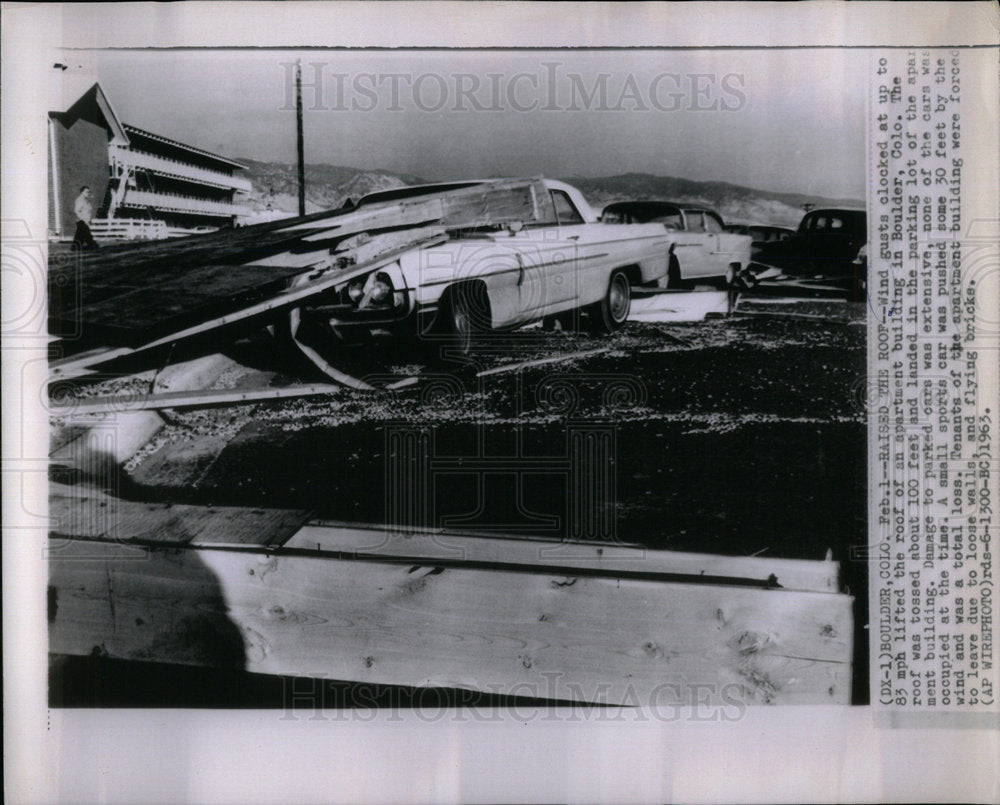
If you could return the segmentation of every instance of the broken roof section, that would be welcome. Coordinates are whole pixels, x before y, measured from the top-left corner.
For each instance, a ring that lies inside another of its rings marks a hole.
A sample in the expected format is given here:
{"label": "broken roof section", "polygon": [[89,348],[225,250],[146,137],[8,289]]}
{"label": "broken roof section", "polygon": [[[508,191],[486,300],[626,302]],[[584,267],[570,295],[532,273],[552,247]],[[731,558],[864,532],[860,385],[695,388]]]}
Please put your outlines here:
{"label": "broken roof section", "polygon": [[[83,365],[98,364],[111,357],[148,349],[252,318],[274,314],[398,254],[457,231],[545,220],[544,205],[551,202],[542,179],[505,179],[452,184],[424,190],[416,196],[347,211],[339,210],[181,239],[112,247],[79,255],[77,261],[50,260],[50,334],[75,336],[62,344],[65,354],[96,348],[96,359]],[[307,284],[293,284],[295,276],[310,274]],[[59,293],[63,286],[75,288],[76,294]]]}

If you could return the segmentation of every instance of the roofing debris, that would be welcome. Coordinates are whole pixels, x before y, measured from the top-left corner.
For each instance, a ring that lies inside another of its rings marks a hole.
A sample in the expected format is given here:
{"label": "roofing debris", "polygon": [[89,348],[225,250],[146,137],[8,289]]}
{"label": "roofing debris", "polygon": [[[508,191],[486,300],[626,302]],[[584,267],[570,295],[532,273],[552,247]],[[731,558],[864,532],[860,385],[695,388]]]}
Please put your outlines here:
{"label": "roofing debris", "polygon": [[[402,193],[352,210],[329,211],[182,239],[115,246],[92,252],[52,255],[49,268],[49,325],[58,357],[50,363],[53,379],[85,376],[101,365],[207,334],[217,337],[241,325],[273,323],[308,300],[353,277],[390,263],[405,251],[447,240],[457,230],[537,221],[547,192],[540,179],[506,179],[447,186],[441,191],[415,196]],[[372,388],[365,382],[346,376],[321,359],[313,361],[334,381],[358,388]]]}

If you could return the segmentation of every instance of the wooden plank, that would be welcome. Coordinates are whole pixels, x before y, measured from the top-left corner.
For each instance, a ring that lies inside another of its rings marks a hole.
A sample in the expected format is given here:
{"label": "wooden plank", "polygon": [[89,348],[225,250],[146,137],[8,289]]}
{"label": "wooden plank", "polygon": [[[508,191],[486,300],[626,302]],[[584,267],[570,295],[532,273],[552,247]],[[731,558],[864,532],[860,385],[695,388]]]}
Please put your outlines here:
{"label": "wooden plank", "polygon": [[765,297],[755,298],[752,296],[745,295],[741,297],[741,305],[751,307],[751,308],[757,304],[769,306],[780,306],[785,305],[790,306],[813,305],[822,304],[837,307],[845,307],[851,304],[847,299],[843,298],[815,299],[811,299],[799,297]]}
{"label": "wooden plank", "polygon": [[51,416],[68,417],[145,410],[155,410],[255,403],[278,399],[286,399],[333,394],[341,391],[343,387],[330,384],[309,384],[277,388],[242,389],[225,389],[165,392],[128,399],[113,395],[77,399],[65,404],[49,406]]}
{"label": "wooden plank", "polygon": [[281,268],[272,266],[213,264],[193,267],[170,277],[160,276],[152,279],[143,287],[119,286],[114,294],[97,300],[84,300],[72,316],[62,321],[75,321],[88,339],[99,338],[111,343],[135,346],[146,340],[178,330],[259,300],[269,298],[285,289],[290,279],[303,272],[303,268],[291,266]]}
{"label": "wooden plank", "polygon": [[793,312],[739,309],[733,312],[735,316],[755,316],[776,319],[807,320],[819,320],[834,323],[845,323],[849,320],[841,315],[837,317],[819,314],[809,314]]}
{"label": "wooden plank", "polygon": [[[92,352],[92,358],[85,361],[67,360],[60,369],[59,376],[63,378],[76,376],[78,372],[117,358],[129,356],[219,329],[254,318],[292,307],[309,298],[318,295],[343,282],[355,274],[374,270],[393,261],[397,255],[393,251],[370,263],[325,275],[307,283],[295,286],[289,290],[263,301],[153,340],[136,347]],[[430,238],[424,245],[433,245],[444,240],[446,236]]]}
{"label": "wooden plank", "polygon": [[161,543],[174,545],[221,544],[242,544],[260,546],[281,545],[307,521],[311,513],[306,510],[284,509],[255,509],[244,507],[212,507],[163,503],[126,501],[108,496],[98,491],[77,490],[52,484],[49,495],[50,531],[53,537],[63,542],[70,540],[100,540],[112,542]]}
{"label": "wooden plank", "polygon": [[494,375],[552,363],[559,363],[604,353],[610,351],[609,347],[570,353],[549,357],[523,361],[515,363],[507,364],[478,372],[476,376],[481,377]]}
{"label": "wooden plank", "polygon": [[[220,255],[239,254],[245,256],[256,254],[259,259],[265,252],[282,251],[288,243],[298,242],[305,233],[328,226],[331,220],[351,213],[341,210],[328,210],[299,218],[268,222],[234,229],[224,229],[210,234],[165,240],[104,246],[98,251],[86,252],[50,251],[49,260],[50,279],[62,277],[81,278],[88,285],[94,276],[120,278],[133,277],[137,271],[196,265],[220,261]],[[300,228],[296,233],[288,231],[292,223]]]}
{"label": "wooden plank", "polygon": [[572,542],[441,530],[407,529],[329,521],[307,521],[308,511],[181,505],[120,500],[100,491],[50,484],[50,502],[54,535],[92,540],[129,541],[205,545],[243,543],[331,557],[388,560],[398,563],[465,563],[469,565],[520,566],[536,572],[573,572],[676,577],[690,577],[691,581],[728,579],[739,583],[795,590],[834,593],[839,592],[839,564],[829,559],[823,561],[716,555],[660,550],[629,543]]}
{"label": "wooden plank", "polygon": [[312,232],[303,236],[303,242],[313,244],[338,240],[376,228],[381,229],[396,227],[423,227],[431,223],[441,222],[445,211],[440,198],[432,197],[406,203],[401,202],[390,205],[363,209],[335,222],[331,227]]}
{"label": "wooden plank", "polygon": [[[308,246],[309,258],[300,256],[291,264],[268,263],[264,258],[296,251],[302,244],[302,237],[343,212],[337,211],[298,219],[304,228],[296,232],[278,232],[278,222],[222,231],[214,234],[134,246],[108,248],[95,252],[68,254],[62,253],[50,254],[49,277],[50,301],[50,330],[55,333],[78,331],[81,321],[85,326],[94,316],[93,307],[100,309],[115,297],[140,289],[148,289],[187,278],[188,282],[175,294],[178,300],[205,286],[194,278],[201,272],[218,267],[230,267],[221,273],[221,281],[215,293],[218,301],[223,301],[259,284],[256,278],[265,267],[271,270],[265,274],[274,280],[289,276],[328,256],[327,250]],[[116,338],[116,331],[104,332],[92,325],[85,334],[93,344],[95,338]],[[240,270],[256,260],[257,269]],[[125,316],[123,327],[132,316]]]}
{"label": "wooden plank", "polygon": [[833,593],[839,592],[839,562],[714,555],[650,549],[635,544],[615,543],[606,544],[537,540],[492,535],[393,529],[355,524],[314,521],[306,524],[285,543],[284,548],[347,556],[406,558],[414,562],[455,561],[535,567],[541,565],[572,567],[593,571],[644,573],[699,577],[726,577],[755,580],[765,587],[773,575],[776,583],[785,589]]}
{"label": "wooden plank", "polygon": [[[538,220],[539,214],[537,196],[547,197],[547,191],[541,178],[491,179],[468,187],[400,199],[360,208],[337,218],[331,227],[306,235],[305,240],[316,241],[357,233],[376,227],[381,229],[430,223],[434,222],[446,227],[463,227]],[[304,228],[302,224],[293,223],[284,231],[294,231]]]}
{"label": "wooden plank", "polygon": [[661,292],[643,292],[642,296],[636,296],[632,299],[629,317],[630,321],[658,323],[703,321],[709,313],[727,313],[729,306],[728,291],[680,292],[665,290]]}
{"label": "wooden plank", "polygon": [[132,354],[133,350],[127,347],[113,348],[102,347],[93,349],[53,361],[49,365],[51,376],[50,380],[55,380],[79,377],[95,373],[97,371],[89,368]]}
{"label": "wooden plank", "polygon": [[443,569],[235,551],[150,548],[143,561],[135,561],[124,546],[92,543],[87,561],[75,561],[65,553],[50,560],[50,652],[83,655],[96,651],[117,658],[240,668],[253,672],[349,680],[379,684],[462,688],[549,699],[666,706],[672,694],[688,701],[695,686],[713,702],[847,704],[850,700],[852,635],[851,598],[845,595],[449,568]]}

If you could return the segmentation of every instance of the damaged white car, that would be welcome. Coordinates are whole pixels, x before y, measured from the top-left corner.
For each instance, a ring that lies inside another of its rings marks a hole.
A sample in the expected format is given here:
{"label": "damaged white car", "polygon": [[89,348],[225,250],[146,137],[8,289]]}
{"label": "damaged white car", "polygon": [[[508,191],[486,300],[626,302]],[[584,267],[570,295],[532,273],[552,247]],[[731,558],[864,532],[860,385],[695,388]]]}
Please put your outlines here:
{"label": "damaged white car", "polygon": [[341,228],[352,233],[331,248],[334,275],[341,277],[326,294],[310,298],[308,306],[294,312],[342,337],[361,332],[389,331],[431,337],[443,334],[466,352],[477,333],[514,328],[538,321],[550,321],[580,312],[592,331],[608,333],[618,329],[628,318],[632,286],[660,286],[666,279],[673,236],[661,224],[604,224],[577,189],[559,181],[539,180],[488,180],[401,188],[368,195],[343,220]]}

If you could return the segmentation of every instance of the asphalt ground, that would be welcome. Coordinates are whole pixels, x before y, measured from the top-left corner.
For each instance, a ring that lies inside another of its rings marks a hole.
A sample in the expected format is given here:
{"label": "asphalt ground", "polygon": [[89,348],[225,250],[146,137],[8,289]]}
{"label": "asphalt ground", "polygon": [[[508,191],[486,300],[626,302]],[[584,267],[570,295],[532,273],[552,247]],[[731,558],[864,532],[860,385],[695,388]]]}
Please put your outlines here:
{"label": "asphalt ground", "polygon": [[[466,362],[426,361],[426,351],[395,343],[362,345],[343,350],[343,365],[384,377],[420,376],[417,384],[392,392],[363,393],[345,389],[325,397],[168,413],[169,425],[127,465],[123,495],[176,502],[310,508],[321,518],[631,542],[675,550],[822,560],[829,550],[841,564],[843,585],[855,598],[855,703],[868,703],[866,566],[851,548],[866,545],[865,309],[860,305],[814,301],[793,306],[796,312],[817,318],[788,318],[789,305],[759,305],[757,313],[684,324],[629,324],[610,337],[529,329],[483,341]],[[243,367],[223,375],[215,387],[278,386],[320,379],[289,353],[262,339],[250,339],[230,351]],[[601,353],[479,377],[480,370],[601,349]]]}

